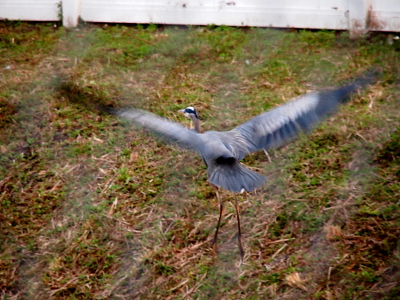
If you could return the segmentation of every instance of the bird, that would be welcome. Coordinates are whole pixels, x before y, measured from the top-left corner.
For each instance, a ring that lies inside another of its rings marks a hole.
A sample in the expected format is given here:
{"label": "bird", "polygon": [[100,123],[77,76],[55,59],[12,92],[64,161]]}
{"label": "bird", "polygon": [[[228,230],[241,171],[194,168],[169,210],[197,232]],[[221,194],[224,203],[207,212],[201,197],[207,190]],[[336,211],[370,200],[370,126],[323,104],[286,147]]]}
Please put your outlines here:
{"label": "bird", "polygon": [[242,262],[245,253],[242,245],[239,206],[236,194],[244,192],[251,192],[261,187],[266,181],[266,177],[248,168],[240,162],[247,155],[256,151],[264,151],[284,146],[302,134],[308,134],[320,123],[328,117],[336,112],[341,105],[349,101],[351,95],[375,81],[379,72],[375,69],[369,71],[347,84],[335,88],[307,93],[293,99],[282,105],[265,112],[228,131],[212,131],[201,132],[200,119],[196,110],[192,105],[178,111],[193,121],[194,131],[178,123],[156,115],[147,111],[135,108],[111,109],[111,113],[118,117],[156,134],[168,142],[175,143],[182,147],[199,153],[205,164],[207,169],[208,180],[214,188],[219,202],[219,218],[213,240],[213,247],[216,252],[217,237],[223,211],[223,202],[218,192],[218,188],[230,191],[234,195],[238,229],[238,245]]}

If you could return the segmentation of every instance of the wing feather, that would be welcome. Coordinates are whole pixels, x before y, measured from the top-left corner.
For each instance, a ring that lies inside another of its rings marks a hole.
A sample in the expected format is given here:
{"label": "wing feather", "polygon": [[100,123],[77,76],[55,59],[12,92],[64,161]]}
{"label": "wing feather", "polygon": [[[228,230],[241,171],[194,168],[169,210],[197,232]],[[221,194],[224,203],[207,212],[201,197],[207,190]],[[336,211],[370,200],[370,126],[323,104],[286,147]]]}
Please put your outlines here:
{"label": "wing feather", "polygon": [[145,111],[136,109],[121,109],[113,112],[114,114],[123,119],[140,127],[148,129],[168,142],[176,143],[180,146],[192,150],[198,150],[199,146],[200,140],[199,134],[194,131],[190,130],[183,126],[179,124]]}
{"label": "wing feather", "polygon": [[232,137],[231,144],[241,156],[237,159],[242,159],[245,154],[264,149],[268,149],[280,147],[286,144],[303,133],[307,133],[329,116],[337,111],[340,105],[348,101],[351,94],[375,80],[377,76],[377,71],[371,71],[364,76],[357,79],[352,83],[342,87],[332,90],[310,93],[301,96],[284,105],[271,110],[260,115],[228,132]]}

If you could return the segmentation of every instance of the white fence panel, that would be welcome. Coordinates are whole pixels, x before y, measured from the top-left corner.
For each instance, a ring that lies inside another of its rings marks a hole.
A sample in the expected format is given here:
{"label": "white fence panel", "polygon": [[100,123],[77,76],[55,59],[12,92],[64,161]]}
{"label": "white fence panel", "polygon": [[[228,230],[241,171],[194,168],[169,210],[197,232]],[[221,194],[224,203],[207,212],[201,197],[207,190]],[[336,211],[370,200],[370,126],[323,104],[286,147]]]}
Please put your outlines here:
{"label": "white fence panel", "polygon": [[400,0],[374,0],[371,4],[371,8],[369,23],[369,29],[377,31],[387,31],[400,32]]}
{"label": "white fence panel", "polygon": [[18,20],[35,21],[55,21],[59,19],[60,7],[61,0],[0,0],[0,19]]}
{"label": "white fence panel", "polygon": [[141,0],[134,1],[130,0],[82,0],[81,16],[83,20],[91,22],[112,22],[141,23],[204,25],[208,24],[238,26],[283,27],[314,28],[339,29],[348,29],[348,0],[313,0],[303,1],[285,0],[281,1],[271,0],[184,0],[155,0],[151,1]]}
{"label": "white fence panel", "polygon": [[79,16],[87,22],[163,24],[188,25],[204,25],[208,24],[238,26],[326,29],[349,30],[354,35],[361,34],[369,30],[400,32],[400,0],[267,0],[107,0],[0,0],[0,19],[36,21],[58,21],[62,3],[63,25],[70,27],[77,26]]}

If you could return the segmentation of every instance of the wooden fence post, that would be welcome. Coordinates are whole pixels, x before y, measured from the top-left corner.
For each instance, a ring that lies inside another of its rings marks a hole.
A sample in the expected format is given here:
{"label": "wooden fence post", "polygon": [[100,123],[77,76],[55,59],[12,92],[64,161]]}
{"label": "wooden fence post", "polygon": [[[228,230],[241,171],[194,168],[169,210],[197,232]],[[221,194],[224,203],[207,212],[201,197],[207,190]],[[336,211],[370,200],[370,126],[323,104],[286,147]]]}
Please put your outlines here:
{"label": "wooden fence post", "polygon": [[63,26],[68,27],[77,27],[81,9],[81,0],[62,0],[62,8],[63,22]]}
{"label": "wooden fence post", "polygon": [[349,29],[351,38],[355,38],[363,35],[368,32],[369,28],[368,28],[370,12],[371,8],[371,0],[349,0]]}

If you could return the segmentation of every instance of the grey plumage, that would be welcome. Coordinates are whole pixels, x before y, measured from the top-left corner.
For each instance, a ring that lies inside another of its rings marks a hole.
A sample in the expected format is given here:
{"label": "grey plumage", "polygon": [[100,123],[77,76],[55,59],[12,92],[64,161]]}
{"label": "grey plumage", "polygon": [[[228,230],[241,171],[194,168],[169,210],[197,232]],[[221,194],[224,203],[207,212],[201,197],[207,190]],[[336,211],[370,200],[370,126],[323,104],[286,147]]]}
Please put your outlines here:
{"label": "grey plumage", "polygon": [[[239,162],[248,154],[255,151],[280,147],[286,144],[303,133],[307,133],[328,116],[337,111],[338,107],[349,99],[351,94],[375,80],[376,76],[376,71],[372,71],[345,86],[330,90],[305,94],[281,106],[259,115],[231,130],[222,132],[212,131],[201,133],[190,130],[181,125],[148,112],[136,109],[117,110],[113,112],[120,117],[159,134],[165,139],[176,142],[181,146],[199,152],[207,167],[209,181],[216,186],[236,193],[244,190],[250,192],[264,184],[265,177],[249,169]],[[198,118],[196,113],[194,121]]]}

